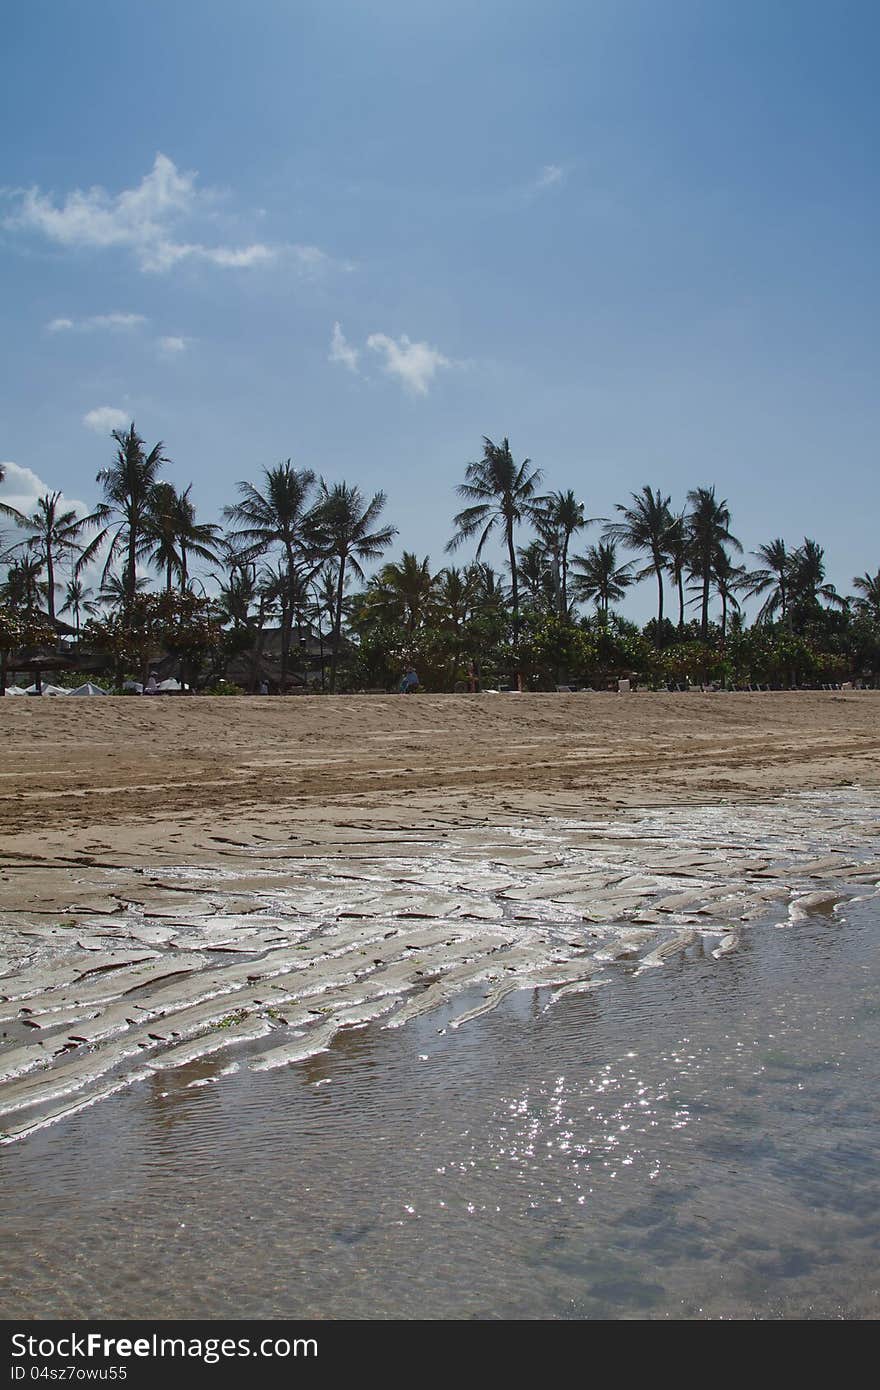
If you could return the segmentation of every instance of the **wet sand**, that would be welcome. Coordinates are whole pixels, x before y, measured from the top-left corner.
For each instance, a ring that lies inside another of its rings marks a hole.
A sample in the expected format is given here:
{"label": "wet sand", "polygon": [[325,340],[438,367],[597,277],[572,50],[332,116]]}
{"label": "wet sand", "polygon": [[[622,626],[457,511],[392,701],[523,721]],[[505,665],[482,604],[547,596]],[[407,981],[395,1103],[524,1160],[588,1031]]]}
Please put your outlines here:
{"label": "wet sand", "polygon": [[648,970],[696,953],[722,959],[772,907],[788,925],[877,888],[880,749],[873,692],[847,695],[466,697],[353,699],[8,701],[1,706],[4,846],[0,873],[0,1124],[9,1143],[141,1079],[209,1056],[257,1071],[284,1068],[329,1047],[339,1033],[378,1020],[392,1030],[478,988],[480,1001],[453,1020],[455,1029],[529,986],[576,994],[598,987],[608,966],[625,958]]}

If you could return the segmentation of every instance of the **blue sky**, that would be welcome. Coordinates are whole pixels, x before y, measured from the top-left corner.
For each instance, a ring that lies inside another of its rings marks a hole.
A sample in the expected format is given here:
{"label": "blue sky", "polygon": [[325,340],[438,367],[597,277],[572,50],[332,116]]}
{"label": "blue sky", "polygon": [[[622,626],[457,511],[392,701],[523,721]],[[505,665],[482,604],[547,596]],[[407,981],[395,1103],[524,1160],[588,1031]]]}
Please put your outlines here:
{"label": "blue sky", "polygon": [[[1,495],[22,499],[43,484],[89,504],[98,498],[94,474],[113,456],[109,428],[132,417],[149,444],[164,439],[177,485],[192,483],[201,519],[216,519],[238,482],[283,459],[387,493],[399,543],[440,563],[458,503],[453,490],[487,434],[544,469],[547,489],[573,487],[596,517],[648,481],[683,505],[687,488],[715,484],[747,549],[780,534],[793,544],[814,535],[826,548],[830,579],[849,592],[853,575],[880,566],[878,471],[878,7],[872,3],[592,0],[570,3],[252,0],[6,1],[1,92],[0,292],[5,330],[0,395],[0,458],[14,464]],[[654,585],[647,581],[624,608],[640,620],[653,613]]]}

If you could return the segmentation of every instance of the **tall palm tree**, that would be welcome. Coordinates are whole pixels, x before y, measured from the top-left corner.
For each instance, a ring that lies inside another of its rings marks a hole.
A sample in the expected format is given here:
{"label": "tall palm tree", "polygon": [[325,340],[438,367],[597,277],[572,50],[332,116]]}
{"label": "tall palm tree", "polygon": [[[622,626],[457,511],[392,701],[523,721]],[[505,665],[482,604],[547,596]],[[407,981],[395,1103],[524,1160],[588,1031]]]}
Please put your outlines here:
{"label": "tall palm tree", "polygon": [[880,568],[874,576],[867,572],[853,579],[853,585],[859,592],[861,596],[856,601],[859,607],[876,621],[880,621]]}
{"label": "tall palm tree", "polygon": [[663,578],[667,563],[669,535],[674,519],[670,510],[670,496],[664,497],[658,488],[654,493],[646,483],[639,493],[631,493],[632,505],[616,504],[616,510],[622,514],[622,520],[607,524],[603,533],[604,539],[623,544],[630,549],[644,553],[649,557],[646,565],[634,575],[635,581],[640,581],[653,572],[656,577],[658,588],[658,634],[662,642],[664,614],[664,591]]}
{"label": "tall palm tree", "polygon": [[169,482],[158,482],[153,489],[145,540],[151,560],[157,568],[165,573],[166,591],[170,593],[175,576],[183,593],[188,585],[188,558],[192,553],[209,562],[218,559],[218,527],[212,524],[196,523],[194,506],[190,499],[191,483],[181,494]]}
{"label": "tall palm tree", "polygon": [[666,536],[666,564],[668,572],[677,590],[679,602],[679,616],[678,625],[679,633],[683,633],[685,604],[684,587],[684,577],[687,570],[688,554],[688,539],[685,514],[677,514],[672,517]]}
{"label": "tall palm tree", "polygon": [[712,582],[722,602],[721,644],[726,641],[728,608],[733,607],[735,611],[740,610],[736,592],[746,587],[750,581],[750,577],[743,566],[734,565],[730,556],[721,545],[715,555],[712,568]]}
{"label": "tall palm tree", "polygon": [[834,585],[825,581],[824,549],[813,539],[805,538],[803,545],[792,553],[790,575],[790,595],[792,608],[797,608],[801,620],[821,607],[820,600],[839,608],[846,607],[846,600],[839,595]]}
{"label": "tall palm tree", "polygon": [[685,522],[688,541],[688,566],[691,573],[699,582],[701,590],[701,637],[704,642],[708,640],[709,604],[714,562],[720,548],[727,545],[739,552],[743,551],[740,542],[730,531],[731,515],[726,500],[717,500],[714,485],[710,488],[702,487],[689,491],[688,498],[691,508]]}
{"label": "tall palm tree", "polygon": [[46,567],[46,590],[48,614],[51,622],[55,620],[56,565],[60,560],[81,554],[83,549],[79,540],[85,530],[99,522],[98,512],[80,518],[73,508],[61,509],[62,492],[56,491],[39,498],[34,512],[29,517],[10,507],[5,509],[29,535],[24,543],[39,558],[41,566]]}
{"label": "tall palm tree", "polygon": [[164,446],[161,441],[148,451],[133,422],[129,431],[116,430],[111,433],[118,447],[114,464],[99,472],[96,479],[104,487],[104,500],[94,514],[97,521],[106,524],[85,550],[79,561],[80,568],[91,559],[109,536],[110,542],[102,576],[102,584],[107,580],[114,561],[121,552],[125,554],[123,577],[123,607],[129,609],[137,591],[137,558],[143,551],[149,524],[153,491],[162,467],[171,461],[162,453]]}
{"label": "tall palm tree", "polygon": [[594,599],[603,621],[607,623],[609,605],[622,599],[626,590],[635,580],[631,572],[632,562],[619,566],[617,562],[616,548],[613,542],[600,541],[597,545],[589,548],[584,555],[573,559],[572,566],[582,572],[573,577],[573,588],[578,599],[586,601]]}
{"label": "tall palm tree", "polygon": [[497,528],[502,531],[507,548],[512,583],[513,645],[518,647],[519,629],[519,613],[516,556],[514,539],[516,526],[532,518],[537,499],[536,489],[542,475],[541,469],[530,470],[531,460],[525,459],[519,466],[515,463],[506,436],[498,446],[485,436],[483,458],[467,464],[465,481],[456,488],[460,496],[471,500],[472,504],[456,515],[453,521],[457,531],[446,547],[446,551],[453,551],[466,540],[480,532],[476,555],[478,561],[489,537]]}
{"label": "tall palm tree", "polygon": [[592,519],[585,518],[584,503],[577,500],[572,490],[554,492],[540,499],[533,512],[532,519],[540,537],[553,559],[559,615],[566,618],[569,612],[567,587],[569,547],[574,534],[592,524]]}
{"label": "tall palm tree", "polygon": [[229,536],[233,544],[244,544],[252,558],[265,554],[274,545],[281,546],[285,559],[288,586],[291,591],[291,601],[282,605],[281,690],[286,688],[293,611],[292,592],[297,586],[298,568],[307,563],[309,568],[314,568],[310,554],[308,534],[309,499],[316,477],[311,469],[296,470],[289,459],[284,463],[263,471],[264,483],[262,491],[246,480],[238,483],[241,501],[224,509],[224,516],[239,527]]}
{"label": "tall palm tree", "polygon": [[308,528],[309,538],[315,554],[323,563],[334,562],[336,567],[336,596],[334,614],[330,690],[335,693],[340,643],[346,570],[350,568],[360,580],[366,579],[360,562],[378,559],[397,533],[397,528],[388,525],[374,529],[386,503],[386,494],[380,490],[368,503],[357,487],[344,482],[328,487],[322,478],[319,498],[310,515]]}
{"label": "tall palm tree", "polygon": [[753,553],[764,565],[750,574],[747,597],[767,594],[756,620],[760,623],[771,622],[778,612],[781,621],[785,623],[787,615],[792,564],[792,556],[787,550],[783,539],[777,538],[761,546]]}

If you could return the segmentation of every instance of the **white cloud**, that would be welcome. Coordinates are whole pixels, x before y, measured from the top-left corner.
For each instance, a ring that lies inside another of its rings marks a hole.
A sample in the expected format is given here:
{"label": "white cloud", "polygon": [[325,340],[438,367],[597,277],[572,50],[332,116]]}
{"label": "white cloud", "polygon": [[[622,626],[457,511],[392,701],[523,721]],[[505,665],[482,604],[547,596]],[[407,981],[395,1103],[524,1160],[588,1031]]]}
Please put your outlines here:
{"label": "white cloud", "polygon": [[103,330],[129,330],[139,327],[148,321],[144,315],[132,313],[113,312],[105,314],[95,315],[77,320],[66,318],[56,318],[47,325],[48,331],[54,333],[73,330],[82,331]]}
{"label": "white cloud", "polygon": [[565,177],[565,170],[560,166],[553,164],[544,165],[535,183],[536,189],[544,189],[557,185],[563,181]]}
{"label": "white cloud", "polygon": [[390,375],[397,377],[407,389],[418,395],[425,395],[438,369],[452,367],[452,362],[440,352],[425,342],[412,342],[406,335],[393,339],[384,334],[374,334],[369,335],[366,346],[370,349],[384,355],[383,370]]}
{"label": "white cloud", "polygon": [[192,220],[214,200],[210,190],[196,189],[196,171],[180,171],[170,158],[158,152],[152,170],[134,187],[113,195],[99,185],[69,193],[60,205],[36,187],[19,194],[18,211],[4,222],[7,227],[35,231],[59,245],[72,248],[127,248],[134,254],[142,271],[165,272],[185,260],[197,260],[222,268],[249,268],[270,263],[288,252],[305,271],[330,258],[314,246],[279,246],[256,243],[240,247],[206,245],[200,242],[177,240],[173,233],[175,224]]}
{"label": "white cloud", "polygon": [[119,409],[108,406],[102,406],[89,411],[83,416],[82,423],[88,428],[99,434],[108,434],[117,429],[124,429],[129,423],[129,414]]}
{"label": "white cloud", "polygon": [[[5,461],[0,466],[5,475],[4,481],[0,486],[0,501],[29,516],[35,509],[39,498],[56,490],[30,469],[11,461]],[[64,498],[63,509],[73,509],[82,514],[86,514],[89,510],[85,503],[74,499]]]}
{"label": "white cloud", "polygon": [[181,336],[166,336],[158,339],[158,344],[161,354],[169,356],[176,356],[186,351],[191,340]]}
{"label": "white cloud", "polygon": [[354,373],[358,373],[359,350],[349,344],[343,333],[339,322],[334,322],[328,361],[335,363],[339,363],[345,366]]}

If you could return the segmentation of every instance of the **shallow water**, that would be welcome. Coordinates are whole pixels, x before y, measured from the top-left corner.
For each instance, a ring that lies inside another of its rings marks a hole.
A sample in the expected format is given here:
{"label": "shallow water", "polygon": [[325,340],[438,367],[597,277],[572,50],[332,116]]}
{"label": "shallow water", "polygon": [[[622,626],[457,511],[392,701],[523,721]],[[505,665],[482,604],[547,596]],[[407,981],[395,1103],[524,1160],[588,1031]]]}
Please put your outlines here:
{"label": "shallow water", "polygon": [[237,1073],[211,1085],[224,1064],[210,1059],[156,1075],[0,1153],[0,1221],[5,1234],[0,1310],[4,1316],[412,1317],[456,1318],[875,1317],[880,1311],[880,1176],[875,1096],[880,1030],[880,980],[876,952],[880,916],[876,900],[848,904],[844,917],[817,911],[787,929],[754,929],[730,957],[680,956],[651,972],[623,960],[608,968],[605,985],[549,1003],[550,990],[524,990],[456,1032],[444,1025],[482,995],[477,992],[392,1032],[375,1024],[338,1034],[329,1050],[281,1071]]}

